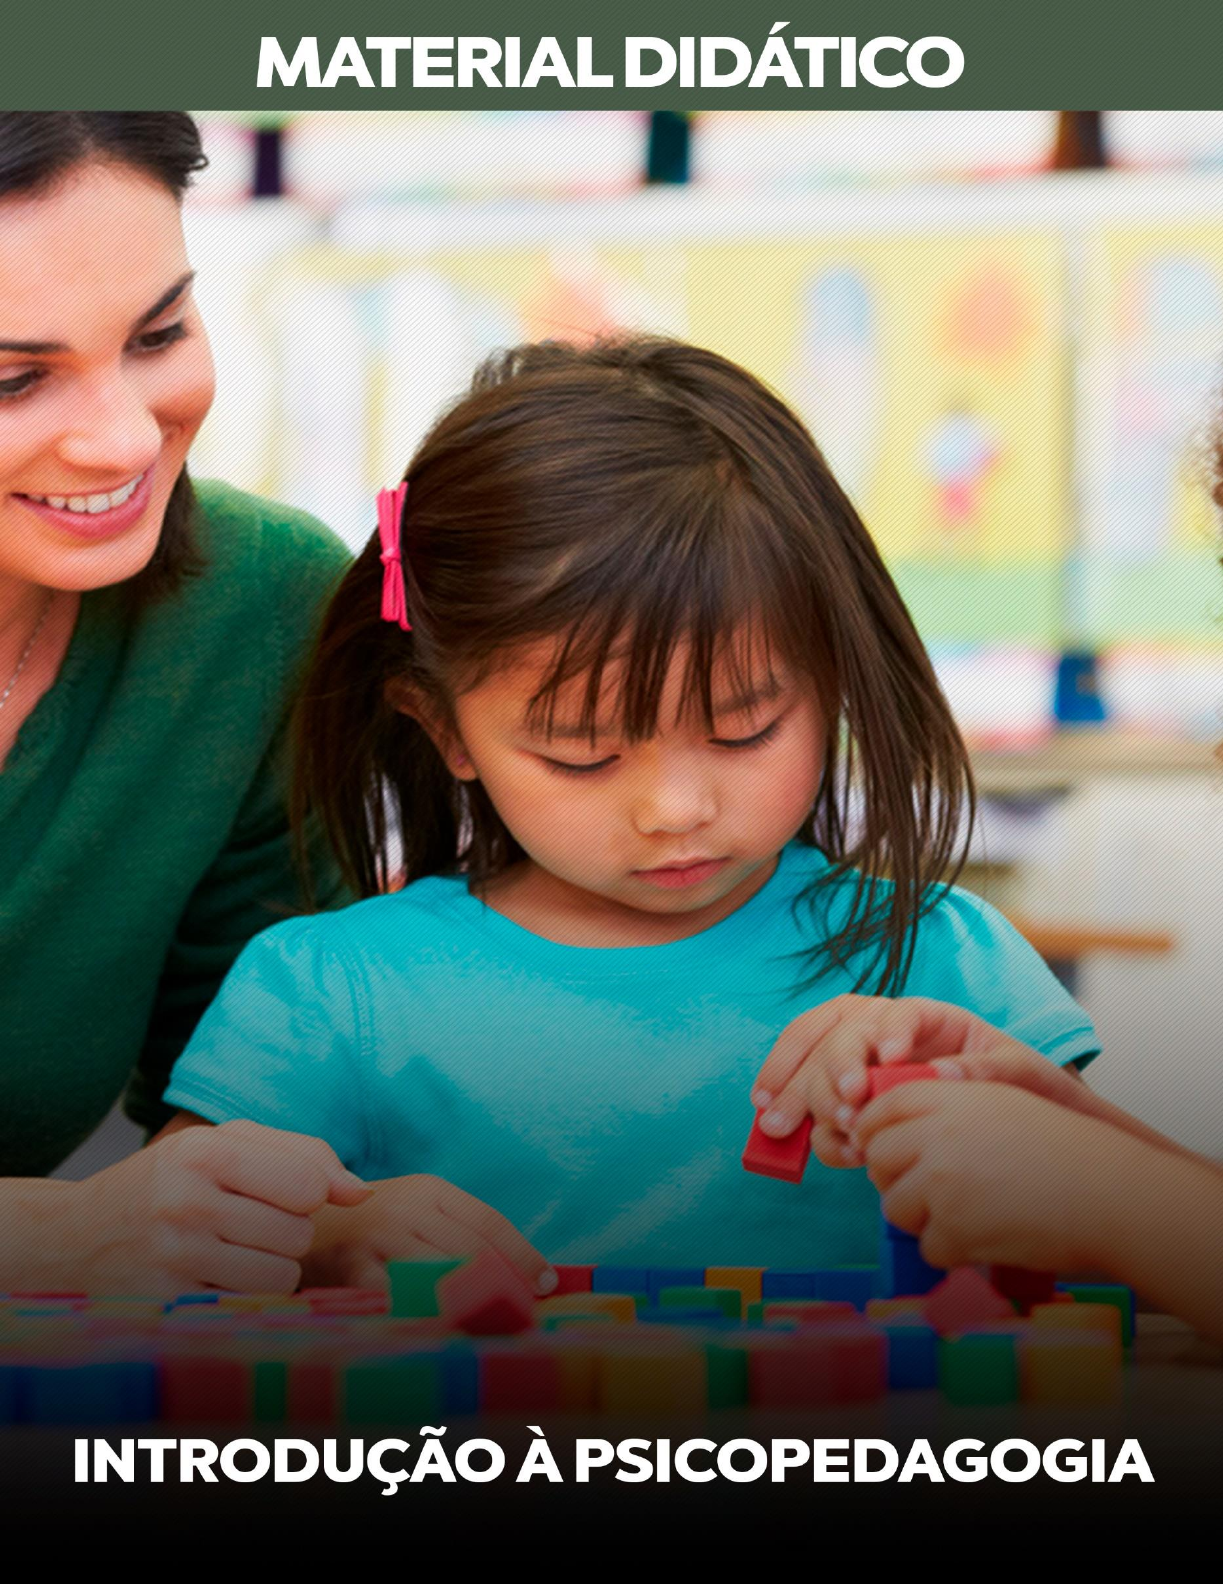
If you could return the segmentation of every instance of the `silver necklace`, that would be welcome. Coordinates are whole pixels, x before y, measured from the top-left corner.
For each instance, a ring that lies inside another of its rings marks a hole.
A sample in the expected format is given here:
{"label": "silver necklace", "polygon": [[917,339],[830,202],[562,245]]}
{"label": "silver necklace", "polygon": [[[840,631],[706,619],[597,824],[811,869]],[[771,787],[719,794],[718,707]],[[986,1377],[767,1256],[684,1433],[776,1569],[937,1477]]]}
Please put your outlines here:
{"label": "silver necklace", "polygon": [[16,667],[3,691],[0,695],[0,711],[4,708],[13,692],[28,662],[49,613],[54,595],[49,595],[36,625],[22,652]]}

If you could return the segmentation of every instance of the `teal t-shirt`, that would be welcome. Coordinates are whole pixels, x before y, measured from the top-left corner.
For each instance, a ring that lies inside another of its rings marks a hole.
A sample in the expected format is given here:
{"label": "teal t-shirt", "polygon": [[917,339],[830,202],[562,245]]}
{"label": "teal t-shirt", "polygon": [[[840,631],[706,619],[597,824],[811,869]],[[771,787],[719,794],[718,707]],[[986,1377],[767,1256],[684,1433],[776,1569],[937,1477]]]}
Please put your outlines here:
{"label": "teal t-shirt", "polygon": [[[770,881],[735,913],[700,934],[662,946],[596,949],[553,944],[474,899],[462,878],[431,878],[331,914],[279,923],[248,944],[174,1069],[166,1100],[215,1122],[243,1118],[324,1137],[352,1170],[369,1179],[425,1172],[446,1179],[500,1210],[552,1261],[685,1266],[736,1264],[804,1267],[873,1261],[877,1255],[878,1198],[864,1171],[828,1170],[812,1159],[799,1187],[744,1172],[740,1159],[753,1117],[751,1084],[780,1031],[803,1010],[853,987],[848,971],[826,972],[815,988],[796,992],[795,952],[811,946],[810,911],[792,906],[799,893],[830,866],[819,852],[795,842],[785,850]],[[994,909],[968,893],[952,890],[923,921],[906,992],[962,1004],[1063,1065],[1099,1051],[1092,1024],[1029,945]],[[848,878],[823,898],[827,921],[848,903]]]}

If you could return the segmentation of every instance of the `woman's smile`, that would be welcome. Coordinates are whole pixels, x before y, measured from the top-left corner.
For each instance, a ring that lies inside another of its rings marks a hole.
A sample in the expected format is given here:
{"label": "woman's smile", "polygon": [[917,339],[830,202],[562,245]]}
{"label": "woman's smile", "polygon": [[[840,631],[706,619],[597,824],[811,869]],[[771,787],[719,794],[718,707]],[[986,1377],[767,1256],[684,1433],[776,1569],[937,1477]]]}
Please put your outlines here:
{"label": "woman's smile", "polygon": [[156,467],[153,463],[134,478],[112,491],[87,493],[78,490],[66,495],[52,494],[16,493],[15,498],[40,517],[72,535],[89,539],[105,538],[122,533],[137,523],[147,510],[152,496]]}

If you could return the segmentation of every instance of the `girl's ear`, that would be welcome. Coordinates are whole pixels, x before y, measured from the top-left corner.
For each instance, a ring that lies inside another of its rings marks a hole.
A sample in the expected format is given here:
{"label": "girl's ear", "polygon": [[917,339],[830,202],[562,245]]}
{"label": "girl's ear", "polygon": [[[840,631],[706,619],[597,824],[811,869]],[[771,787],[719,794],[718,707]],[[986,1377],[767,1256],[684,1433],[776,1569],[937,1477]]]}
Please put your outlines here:
{"label": "girl's ear", "polygon": [[428,735],[452,775],[461,780],[472,781],[478,779],[476,771],[457,733],[441,712],[413,684],[402,678],[392,678],[385,684],[384,697],[389,706],[397,712],[417,721]]}

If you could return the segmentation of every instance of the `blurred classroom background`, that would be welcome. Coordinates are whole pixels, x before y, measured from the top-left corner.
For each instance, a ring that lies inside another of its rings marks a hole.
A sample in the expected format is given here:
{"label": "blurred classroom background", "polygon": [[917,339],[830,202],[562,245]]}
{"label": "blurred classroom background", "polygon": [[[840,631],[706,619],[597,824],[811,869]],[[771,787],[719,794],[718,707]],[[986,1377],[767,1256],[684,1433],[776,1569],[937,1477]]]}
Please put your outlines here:
{"label": "blurred classroom background", "polygon": [[1209,498],[1212,429],[1223,413],[1223,112],[717,112],[712,114],[321,112],[278,121],[201,116],[211,163],[188,202],[188,235],[219,372],[219,399],[193,454],[193,470],[312,510],[356,548],[371,534],[375,489],[399,478],[416,443],[487,351],[522,340],[636,326],[695,340],[741,361],[797,407],[863,514],[909,603],[973,750],[984,802],[967,881],[1016,920],[1090,1009],[1106,1047],[1093,1084],[1190,1146],[1223,1156],[1219,1063],[1223,1050],[1223,775],[1211,747],[1223,734],[1223,595],[1218,518]]}

